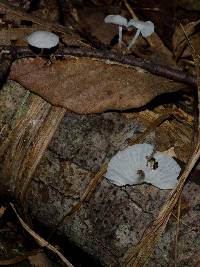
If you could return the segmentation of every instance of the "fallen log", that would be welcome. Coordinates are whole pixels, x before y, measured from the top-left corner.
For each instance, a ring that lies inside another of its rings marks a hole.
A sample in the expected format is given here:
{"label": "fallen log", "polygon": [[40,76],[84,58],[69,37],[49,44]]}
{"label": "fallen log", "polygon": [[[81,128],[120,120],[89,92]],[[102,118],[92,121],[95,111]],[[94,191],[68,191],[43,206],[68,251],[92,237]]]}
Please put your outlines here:
{"label": "fallen log", "polygon": [[[109,112],[92,115],[79,115],[72,113],[68,113],[62,108],[52,106],[41,98],[31,93],[13,81],[8,81],[0,92],[0,158],[1,162],[0,175],[1,184],[9,189],[10,193],[23,204],[24,212],[29,211],[31,217],[46,226],[56,230],[95,258],[100,260],[103,266],[124,266],[122,260],[125,256],[128,249],[139,241],[148,225],[153,221],[168,195],[169,190],[161,190],[148,184],[122,187],[115,186],[102,176],[94,182],[95,174],[106,164],[115,153],[126,146],[129,138],[135,137],[145,129],[145,123],[138,117],[130,117],[118,112]],[[181,233],[179,243],[181,249],[179,255],[179,266],[195,266],[198,259],[192,255],[197,255],[199,241],[195,233],[198,229],[197,225],[198,199],[194,191],[198,189],[198,184],[191,181],[186,186],[182,197],[187,208],[182,218],[190,228],[181,223],[180,228]],[[164,266],[173,264],[173,244],[176,224],[176,220],[172,217],[164,235],[147,266]],[[155,144],[155,138],[154,134],[147,137],[146,141]]]}

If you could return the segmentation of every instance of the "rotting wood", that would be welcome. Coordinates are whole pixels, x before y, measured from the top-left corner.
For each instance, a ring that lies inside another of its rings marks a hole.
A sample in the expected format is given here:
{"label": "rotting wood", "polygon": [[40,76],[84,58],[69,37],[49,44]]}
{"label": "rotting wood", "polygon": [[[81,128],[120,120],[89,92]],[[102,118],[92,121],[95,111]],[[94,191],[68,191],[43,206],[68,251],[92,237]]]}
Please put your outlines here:
{"label": "rotting wood", "polygon": [[[172,211],[175,206],[181,195],[186,181],[189,175],[195,166],[200,157],[200,112],[199,114],[200,108],[200,68],[199,55],[196,54],[195,49],[191,46],[192,53],[196,68],[197,78],[197,82],[198,88],[197,86],[198,108],[198,130],[197,135],[196,142],[192,144],[192,150],[188,161],[183,172],[180,176],[179,181],[177,185],[170,193],[168,198],[159,213],[157,217],[150,226],[146,230],[142,238],[137,245],[130,247],[123,257],[123,267],[142,267],[146,263],[153,252],[157,243],[165,229],[171,215]],[[187,39],[190,44],[189,40]],[[184,33],[184,27],[183,31]]]}
{"label": "rotting wood", "polygon": [[2,169],[3,176],[9,180],[10,177],[12,177],[14,183],[13,183],[15,195],[24,204],[27,189],[31,181],[32,176],[46,148],[59,124],[65,113],[64,109],[55,107],[51,107],[50,105],[40,98],[35,95],[32,100],[32,103],[25,117],[20,120],[16,126],[10,133],[6,140],[1,144],[0,149],[0,157],[3,158],[4,166]]}
{"label": "rotting wood", "polygon": [[[136,118],[131,118],[127,119],[124,115],[116,112],[99,115],[92,115],[84,116],[72,114],[66,114],[58,128],[50,143],[42,157],[34,173],[27,193],[29,209],[32,215],[47,226],[53,228],[63,217],[77,203],[91,192],[91,196],[81,207],[77,212],[72,214],[59,226],[59,232],[68,237],[89,253],[100,259],[104,266],[120,266],[120,261],[124,253],[131,243],[135,243],[136,239],[132,238],[131,234],[135,234],[139,238],[154,216],[159,207],[166,197],[168,193],[157,189],[147,185],[133,187],[129,187],[122,189],[110,184],[104,177],[100,182],[97,187],[89,185],[94,175],[93,167],[96,163],[96,156],[99,163],[109,159],[115,153],[126,145],[126,140],[121,137],[126,136],[135,135],[135,130],[141,132],[142,128],[136,122],[140,115],[139,111]],[[17,125],[27,113],[27,107],[25,104],[22,110],[18,116]],[[6,110],[2,105],[4,114],[8,110],[10,106],[8,101]],[[1,123],[11,125],[4,115],[5,119]],[[94,147],[94,150],[82,150],[89,146]],[[9,126],[8,129],[15,129],[16,125],[14,123],[14,127]],[[108,147],[103,145],[108,141]],[[172,224],[170,231],[174,228],[174,224]],[[59,144],[58,139],[64,140]],[[158,260],[162,262],[162,256]],[[30,94],[31,100],[34,95]],[[82,157],[82,162],[78,157]],[[128,239],[130,243],[125,243]],[[30,110],[30,102],[28,106]]]}

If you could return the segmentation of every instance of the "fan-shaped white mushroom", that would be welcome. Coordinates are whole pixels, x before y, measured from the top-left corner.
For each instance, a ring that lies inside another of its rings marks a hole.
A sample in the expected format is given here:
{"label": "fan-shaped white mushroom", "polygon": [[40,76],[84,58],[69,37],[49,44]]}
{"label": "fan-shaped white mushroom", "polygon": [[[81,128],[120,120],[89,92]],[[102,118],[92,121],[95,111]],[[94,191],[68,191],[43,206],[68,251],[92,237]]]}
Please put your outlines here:
{"label": "fan-shaped white mushroom", "polygon": [[181,169],[174,159],[170,157],[159,152],[154,152],[154,147],[149,144],[137,144],[127,148],[122,151],[118,152],[111,160],[108,165],[107,171],[105,175],[111,182],[119,186],[130,185],[145,183],[149,183],[161,189],[170,189],[174,188],[177,183],[177,178],[179,175]]}
{"label": "fan-shaped white mushroom", "polygon": [[58,45],[59,41],[59,37],[55,34],[47,31],[36,31],[32,33],[27,37],[28,44],[32,46],[41,49],[50,49]]}
{"label": "fan-shaped white mushroom", "polygon": [[110,23],[115,24],[119,26],[119,32],[118,43],[120,47],[122,40],[122,29],[123,25],[125,27],[127,27],[128,22],[127,19],[122,16],[118,15],[109,15],[107,16],[106,16],[104,20],[106,24],[107,23]]}
{"label": "fan-shaped white mushroom", "polygon": [[150,21],[141,21],[132,19],[128,22],[127,26],[128,28],[135,27],[137,30],[135,35],[131,41],[128,47],[129,50],[133,44],[134,44],[140,33],[141,33],[143,37],[147,37],[151,35],[154,31],[154,24]]}

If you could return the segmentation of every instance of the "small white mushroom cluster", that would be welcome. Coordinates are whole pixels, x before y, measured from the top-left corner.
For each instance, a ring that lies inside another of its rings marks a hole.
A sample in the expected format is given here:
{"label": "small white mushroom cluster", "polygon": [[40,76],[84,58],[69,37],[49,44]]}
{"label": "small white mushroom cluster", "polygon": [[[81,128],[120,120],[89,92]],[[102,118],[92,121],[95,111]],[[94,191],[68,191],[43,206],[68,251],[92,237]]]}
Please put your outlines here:
{"label": "small white mushroom cluster", "polygon": [[180,167],[173,158],[160,152],[155,152],[153,146],[149,144],[137,144],[129,147],[117,153],[111,160],[108,165],[108,168],[105,177],[113,183],[119,186],[132,185],[138,184],[145,183],[151,184],[161,189],[171,189],[175,187],[177,183],[177,177],[179,176],[181,169]]}
{"label": "small white mushroom cluster", "polygon": [[119,29],[119,37],[118,42],[120,47],[122,40],[122,31],[123,27],[129,29],[127,30],[131,30],[133,27],[137,29],[135,36],[132,39],[129,44],[128,49],[130,49],[133,45],[140,34],[140,32],[143,37],[147,37],[151,35],[154,31],[154,24],[150,21],[143,21],[131,19],[128,23],[127,19],[122,16],[118,15],[109,15],[104,18],[105,23],[110,23],[118,25]]}

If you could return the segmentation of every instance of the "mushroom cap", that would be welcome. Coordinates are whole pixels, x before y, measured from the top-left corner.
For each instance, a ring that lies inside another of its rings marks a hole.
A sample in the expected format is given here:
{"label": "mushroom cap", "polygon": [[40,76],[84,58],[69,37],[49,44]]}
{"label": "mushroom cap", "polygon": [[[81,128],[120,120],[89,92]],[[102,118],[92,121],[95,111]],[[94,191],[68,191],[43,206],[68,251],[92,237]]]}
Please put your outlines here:
{"label": "mushroom cap", "polygon": [[59,37],[55,34],[47,31],[36,31],[32,33],[27,37],[27,40],[29,44],[30,45],[37,48],[44,49],[50,49],[58,45],[59,41]]}
{"label": "mushroom cap", "polygon": [[147,37],[151,35],[154,31],[154,26],[153,22],[149,21],[143,21],[131,19],[128,23],[127,27],[131,27],[132,26],[138,29],[140,29],[141,33],[143,37]]}
{"label": "mushroom cap", "polygon": [[151,168],[148,163],[148,156],[150,159],[154,149],[152,145],[143,143],[145,144],[138,144],[128,147],[122,151],[119,151],[109,162],[107,171],[105,177],[113,183],[119,186],[131,185],[144,183],[149,183],[161,189],[171,189],[175,187],[177,183],[177,178],[181,170],[180,166],[176,162],[174,159],[160,152],[156,152],[152,157],[158,165],[154,168]]}
{"label": "mushroom cap", "polygon": [[181,169],[180,167],[173,158],[160,152],[156,152],[154,156],[153,157],[156,161],[158,164],[158,168],[155,169],[150,171],[147,176],[145,181],[152,184],[157,187],[163,189],[171,189],[175,187],[177,183],[177,177],[179,176]]}
{"label": "mushroom cap", "polygon": [[104,22],[107,23],[111,23],[116,24],[120,26],[125,26],[126,28],[128,23],[127,19],[122,16],[118,15],[109,15],[105,17]]}
{"label": "mushroom cap", "polygon": [[108,165],[107,171],[105,175],[105,177],[113,183],[119,186],[138,184],[142,183],[145,181],[140,179],[137,172],[140,170],[145,171],[146,169],[145,158],[153,152],[153,146],[148,144],[135,144],[137,145],[127,147],[123,150],[118,152],[110,161]]}

